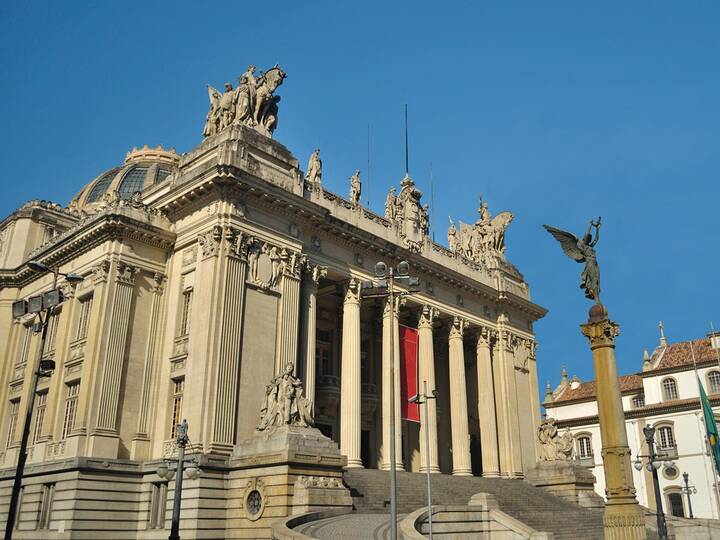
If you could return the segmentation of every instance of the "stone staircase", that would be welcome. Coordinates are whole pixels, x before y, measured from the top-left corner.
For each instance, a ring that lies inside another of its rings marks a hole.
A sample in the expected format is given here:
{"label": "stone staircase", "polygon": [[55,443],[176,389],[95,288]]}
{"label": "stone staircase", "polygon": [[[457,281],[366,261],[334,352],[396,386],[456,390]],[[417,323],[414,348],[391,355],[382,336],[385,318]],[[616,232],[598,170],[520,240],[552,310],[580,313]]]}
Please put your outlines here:
{"label": "stone staircase", "polygon": [[[492,493],[496,498],[502,511],[538,531],[553,532],[556,540],[599,540],[603,539],[602,510],[580,508],[521,480],[497,479],[474,477],[459,477],[434,473],[431,477],[433,503],[442,505],[467,504],[472,495],[481,492]],[[369,469],[349,469],[344,472],[344,480],[351,492],[355,511],[359,513],[389,513],[389,472]],[[427,505],[426,475],[417,473],[397,472],[398,514],[406,514]],[[648,539],[658,537],[648,530]]]}

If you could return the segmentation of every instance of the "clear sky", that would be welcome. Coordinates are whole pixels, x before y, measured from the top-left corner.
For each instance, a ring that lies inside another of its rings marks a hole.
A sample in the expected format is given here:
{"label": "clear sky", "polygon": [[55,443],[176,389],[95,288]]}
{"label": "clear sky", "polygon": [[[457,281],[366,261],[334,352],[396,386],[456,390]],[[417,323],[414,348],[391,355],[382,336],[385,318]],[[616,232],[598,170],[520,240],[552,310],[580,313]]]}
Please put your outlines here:
{"label": "clear sky", "polygon": [[[430,167],[434,176],[433,223],[437,240],[445,242],[448,216],[473,223],[481,192],[494,213],[510,209],[516,216],[507,233],[507,255],[529,281],[533,300],[551,310],[537,325],[540,382],[558,383],[561,364],[585,380],[594,377],[590,352],[578,329],[590,306],[578,289],[581,266],[567,259],[541,225],[545,222],[580,234],[592,216],[604,218],[599,251],[604,301],[623,332],[617,341],[620,370],[626,374],[640,369],[643,349],[658,344],[658,321],[663,319],[670,341],[703,336],[712,320],[719,326],[718,171],[720,167],[720,5],[716,2],[354,2],[174,2],[163,5],[127,2],[9,2],[1,4],[0,165],[0,214],[7,215],[26,200],[42,197],[66,204],[85,183],[121,161],[132,146],[163,144],[185,152],[199,143],[208,106],[205,86],[233,82],[251,62],[264,70],[279,62],[289,75],[282,88],[277,138],[305,164],[313,148],[322,148],[325,185],[342,194],[355,167],[361,169],[371,207],[380,212],[387,189],[403,175],[403,105],[409,104],[410,171],[430,203]],[[367,182],[367,125],[371,125],[371,171]]]}

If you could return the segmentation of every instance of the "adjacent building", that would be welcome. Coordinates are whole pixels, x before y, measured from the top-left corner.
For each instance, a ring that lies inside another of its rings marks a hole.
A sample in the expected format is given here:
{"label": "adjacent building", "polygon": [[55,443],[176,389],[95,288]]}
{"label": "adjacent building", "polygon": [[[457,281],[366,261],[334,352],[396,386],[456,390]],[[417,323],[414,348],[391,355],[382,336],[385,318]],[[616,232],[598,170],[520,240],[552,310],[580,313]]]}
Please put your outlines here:
{"label": "adjacent building", "polygon": [[[672,343],[666,339],[661,325],[660,343],[651,354],[645,351],[640,372],[619,377],[625,414],[627,434],[633,461],[640,455],[649,454],[642,428],[649,424],[655,426],[655,448],[673,462],[673,466],[659,468],[659,479],[665,513],[689,518],[691,503],[694,517],[720,518],[720,503],[717,476],[708,444],[699,398],[698,377],[703,385],[717,417],[720,404],[720,334],[711,334],[704,338]],[[562,430],[569,429],[575,439],[575,456],[581,463],[592,469],[596,477],[596,492],[604,497],[605,491],[600,431],[594,381],[582,382],[576,376],[569,379],[564,368],[561,381],[553,391],[549,384],[543,404],[547,416],[557,419],[557,426]],[[644,468],[640,471],[633,469],[634,482],[640,504],[654,509],[656,504],[651,473]],[[690,486],[696,488],[689,503],[684,488],[683,473],[688,473]]]}
{"label": "adjacent building", "polygon": [[[396,417],[397,466],[411,471],[518,478],[537,461],[534,440],[540,416],[533,324],[547,312],[532,301],[523,275],[506,259],[504,235],[513,215],[506,211],[493,218],[484,202],[477,223],[449,231],[450,248],[432,241],[428,233],[428,207],[409,175],[390,191],[383,216],[360,204],[360,176],[355,174],[349,199],[323,188],[318,151],[305,174],[290,150],[271,138],[279,114],[273,93],[286,75],[277,67],[256,78],[250,68],[237,89],[214,92],[202,142],[183,154],[159,147],[133,149],[116,165],[80,187],[68,206],[32,200],[0,222],[0,512],[5,512],[37,355],[56,359],[57,369],[38,384],[18,526],[30,538],[121,536],[125,538],[165,538],[173,487],[154,473],[159,461],[172,453],[178,422],[187,418],[193,453],[203,456],[200,478],[186,481],[185,506],[193,509],[182,528],[203,529],[205,535],[241,527],[249,518],[238,493],[245,489],[228,480],[234,446],[254,433],[267,383],[290,363],[314,405],[316,426],[339,444],[349,467],[389,468],[390,407],[400,410],[400,391],[390,403],[390,337],[398,348],[400,326],[418,330],[418,379],[439,392],[419,424]],[[78,284],[58,280],[66,301],[52,313],[46,347],[41,353],[33,316],[12,318],[11,304],[53,288],[53,275],[34,272],[27,264],[32,260],[85,278]],[[381,299],[363,297],[362,282],[373,278],[376,261],[395,265],[406,259],[421,289],[391,305]],[[272,511],[274,491],[269,489],[264,511]],[[430,433],[429,453],[424,450],[424,429]]]}

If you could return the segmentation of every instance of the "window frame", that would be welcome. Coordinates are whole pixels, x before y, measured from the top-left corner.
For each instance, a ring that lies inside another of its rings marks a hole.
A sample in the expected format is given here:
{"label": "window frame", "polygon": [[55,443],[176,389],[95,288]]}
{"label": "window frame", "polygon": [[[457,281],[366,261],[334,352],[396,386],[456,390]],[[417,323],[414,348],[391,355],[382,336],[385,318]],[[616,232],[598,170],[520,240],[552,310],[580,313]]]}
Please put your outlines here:
{"label": "window frame", "polygon": [[[720,371],[716,369],[711,369],[713,370],[708,371],[705,378],[707,383],[708,393],[711,394],[715,394],[720,393]],[[710,376],[716,376],[715,383],[713,383],[713,378]]]}
{"label": "window frame", "polygon": [[[663,402],[668,401],[673,401],[679,399],[679,390],[676,378],[670,377],[666,377],[661,380],[661,387]],[[672,383],[672,392],[675,395],[673,396],[668,395],[671,393],[669,390],[670,386],[666,383]]]}
{"label": "window frame", "polygon": [[6,438],[6,448],[10,448],[13,445],[17,428],[17,424],[19,415],[20,403],[20,397],[9,400],[8,411],[8,420]]}
{"label": "window frame", "polygon": [[74,427],[77,416],[77,410],[80,392],[80,380],[71,382],[65,384],[65,406],[63,414],[63,420],[60,440],[66,440],[71,434]]}
{"label": "window frame", "polygon": [[79,303],[77,325],[75,331],[75,341],[87,339],[89,328],[89,324],[91,319],[94,300],[94,296],[92,293],[78,299]]}
{"label": "window frame", "polygon": [[184,399],[185,383],[185,377],[183,376],[171,380],[172,388],[170,413],[170,438],[174,440],[177,436],[177,426],[182,422],[182,411]]}

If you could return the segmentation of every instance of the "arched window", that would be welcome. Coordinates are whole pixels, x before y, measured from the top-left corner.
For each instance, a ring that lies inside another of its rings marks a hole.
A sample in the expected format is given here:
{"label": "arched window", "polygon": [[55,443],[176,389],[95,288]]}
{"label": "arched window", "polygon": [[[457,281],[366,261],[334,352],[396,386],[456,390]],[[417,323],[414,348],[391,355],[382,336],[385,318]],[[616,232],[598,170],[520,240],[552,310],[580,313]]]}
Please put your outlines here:
{"label": "arched window", "polygon": [[667,499],[668,503],[668,508],[672,516],[679,517],[685,517],[684,512],[684,508],[682,494],[678,492],[671,492],[666,494]]}
{"label": "arched window", "polygon": [[116,175],[119,169],[115,168],[108,172],[99,179],[96,182],[87,196],[86,203],[90,203],[97,202],[107,190],[110,184]]}
{"label": "arched window", "polygon": [[678,399],[678,393],[677,384],[675,380],[671,378],[667,378],[662,381],[663,399],[665,401],[675,400]]}
{"label": "arched window", "polygon": [[593,457],[591,438],[589,435],[582,435],[577,438],[577,449],[578,455],[580,459],[591,458]]}
{"label": "arched window", "polygon": [[709,393],[720,393],[720,371],[710,371],[707,375]]}
{"label": "arched window", "polygon": [[135,192],[142,191],[148,169],[148,167],[134,167],[127,172],[119,185],[118,192],[121,199],[130,199]]}
{"label": "arched window", "polygon": [[670,450],[676,448],[676,444],[672,427],[665,425],[658,428],[656,434],[656,439],[659,450]]}

